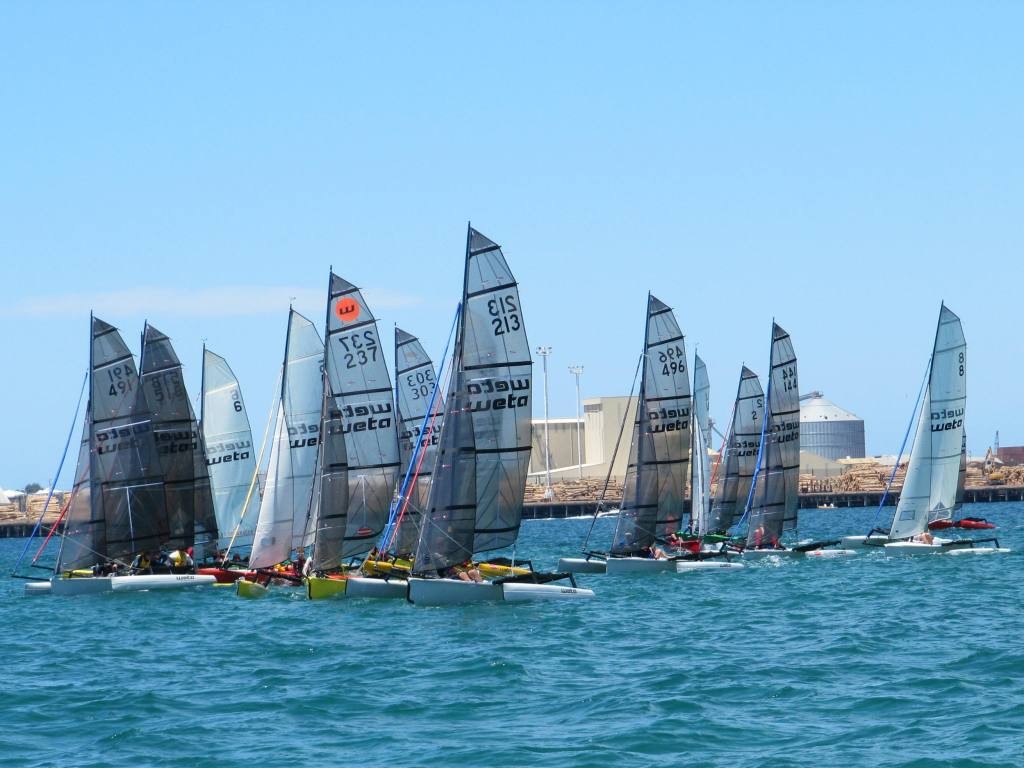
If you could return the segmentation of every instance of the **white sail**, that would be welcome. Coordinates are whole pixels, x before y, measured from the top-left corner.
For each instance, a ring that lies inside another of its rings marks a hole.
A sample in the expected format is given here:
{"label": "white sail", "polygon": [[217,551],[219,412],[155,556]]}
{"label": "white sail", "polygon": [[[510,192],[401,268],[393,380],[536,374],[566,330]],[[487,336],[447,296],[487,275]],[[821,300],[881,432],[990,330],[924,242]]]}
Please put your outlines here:
{"label": "white sail", "polygon": [[711,433],[710,416],[710,385],[706,366],[699,356],[695,354],[693,394],[693,409],[691,451],[691,528],[694,533],[701,535],[710,533],[710,465],[708,454]]}
{"label": "white sail", "polygon": [[[214,503],[220,537],[219,548],[226,547],[236,530],[234,547],[247,553],[252,546],[259,496],[258,485],[253,485],[256,468],[256,453],[253,446],[251,428],[238,381],[226,359],[204,348],[202,386],[202,432],[213,493]],[[249,509],[245,508],[247,498]]]}
{"label": "white sail", "polygon": [[290,315],[280,402],[276,428],[250,561],[252,568],[267,567],[288,559],[294,546],[300,545],[310,507],[318,452],[323,391],[323,344],[313,324],[292,309]]}
{"label": "white sail", "polygon": [[907,474],[889,535],[894,540],[912,537],[925,531],[930,515],[934,518],[951,516],[956,500],[963,436],[963,424],[966,400],[966,343],[959,318],[943,304],[941,308],[927,386],[918,421]]}

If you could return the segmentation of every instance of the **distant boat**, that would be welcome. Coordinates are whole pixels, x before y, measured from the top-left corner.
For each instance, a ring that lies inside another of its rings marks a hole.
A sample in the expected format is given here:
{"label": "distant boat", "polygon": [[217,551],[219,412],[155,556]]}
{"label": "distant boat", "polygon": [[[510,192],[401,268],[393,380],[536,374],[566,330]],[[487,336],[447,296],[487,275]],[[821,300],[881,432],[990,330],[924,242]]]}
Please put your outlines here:
{"label": "distant boat", "polygon": [[[930,520],[951,519],[957,499],[964,448],[963,428],[966,406],[966,342],[959,317],[942,304],[922,403],[918,415],[915,435],[903,488],[888,533],[872,531],[868,536],[844,538],[844,545],[880,546],[888,554],[921,554],[938,553],[961,554],[987,554],[1010,551],[999,547],[995,539],[970,539],[946,540],[925,533]],[[991,543],[991,547],[976,546],[983,543]]]}
{"label": "distant boat", "polygon": [[784,534],[797,528],[799,506],[798,494],[800,439],[799,381],[797,371],[797,359],[790,336],[781,326],[773,322],[770,361],[770,370],[765,412],[758,449],[755,477],[747,497],[743,517],[747,522],[744,558],[762,558],[768,556],[810,555],[816,557],[840,557],[852,555],[852,550],[826,549],[839,541],[820,541],[786,544],[783,540]]}
{"label": "distant boat", "polygon": [[[185,573],[131,574],[130,565],[138,553],[155,553],[171,539],[163,470],[154,433],[154,421],[133,358],[116,327],[91,316],[89,398],[72,495],[63,520],[63,535],[53,577],[45,581],[32,581],[25,586],[28,594],[76,595],[111,591],[133,591],[190,587],[214,583],[214,577]],[[177,525],[178,544],[184,546],[193,535],[193,522],[179,518]]]}
{"label": "distant boat", "polygon": [[[661,547],[675,540],[681,521],[691,450],[703,454],[704,466],[698,468],[696,506],[698,522],[709,514],[701,511],[707,495],[706,444],[702,430],[698,438],[702,448],[691,442],[692,401],[684,339],[671,307],[649,293],[647,306],[639,388],[622,499],[610,549],[606,552],[585,551],[583,558],[561,558],[558,568],[583,573],[609,573],[677,571],[677,562],[703,560],[703,556],[689,551],[667,553]],[[707,397],[707,374],[696,380],[703,399]],[[722,568],[725,562],[692,565],[686,568]],[[707,422],[701,407],[701,419]]]}

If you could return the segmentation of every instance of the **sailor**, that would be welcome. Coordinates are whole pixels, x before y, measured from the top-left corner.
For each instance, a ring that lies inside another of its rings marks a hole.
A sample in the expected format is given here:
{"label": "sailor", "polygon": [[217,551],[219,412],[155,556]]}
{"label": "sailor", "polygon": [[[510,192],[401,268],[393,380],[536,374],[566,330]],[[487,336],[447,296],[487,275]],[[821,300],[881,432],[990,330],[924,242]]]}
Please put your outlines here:
{"label": "sailor", "polygon": [[305,554],[304,548],[299,548],[293,561],[293,569],[296,575],[304,575],[307,561]]}
{"label": "sailor", "polygon": [[764,539],[765,531],[763,523],[759,523],[754,532],[753,543],[755,549],[761,549],[764,545]]}
{"label": "sailor", "polygon": [[175,570],[191,570],[194,566],[194,562],[191,556],[191,547],[187,549],[180,548],[170,553],[169,557],[171,566]]}
{"label": "sailor", "polygon": [[135,558],[131,565],[131,569],[132,573],[153,573],[152,564],[148,552],[142,550]]}

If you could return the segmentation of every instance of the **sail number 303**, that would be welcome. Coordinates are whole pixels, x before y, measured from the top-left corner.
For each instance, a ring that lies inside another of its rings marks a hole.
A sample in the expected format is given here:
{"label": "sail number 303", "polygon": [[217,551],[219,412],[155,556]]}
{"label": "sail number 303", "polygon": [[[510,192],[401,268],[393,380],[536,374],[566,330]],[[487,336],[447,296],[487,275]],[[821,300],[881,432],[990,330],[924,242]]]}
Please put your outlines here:
{"label": "sail number 303", "polygon": [[498,336],[517,331],[522,328],[516,297],[511,294],[490,299],[487,303],[488,312],[490,316],[494,335]]}

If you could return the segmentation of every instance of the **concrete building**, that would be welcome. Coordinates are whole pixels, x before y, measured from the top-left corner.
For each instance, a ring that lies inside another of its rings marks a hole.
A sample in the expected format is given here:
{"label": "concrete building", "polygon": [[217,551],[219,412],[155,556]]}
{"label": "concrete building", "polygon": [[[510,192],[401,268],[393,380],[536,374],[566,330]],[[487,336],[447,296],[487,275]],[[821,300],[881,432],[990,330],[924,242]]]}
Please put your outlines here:
{"label": "concrete building", "polygon": [[[635,416],[636,398],[622,396],[583,399],[583,477],[604,479],[614,456],[612,477],[621,480],[625,475],[633,423]],[[576,418],[560,418],[548,420],[552,480],[580,478],[580,467],[577,457]],[[531,483],[545,483],[544,432],[544,419],[535,419],[532,423],[532,448],[529,472]],[[619,451],[615,456],[615,446],[625,417],[626,422]]]}
{"label": "concrete building", "polygon": [[800,435],[801,451],[814,454],[832,461],[848,458],[860,458],[865,456],[865,433],[863,420],[826,399],[821,392],[815,391],[800,397]]}

